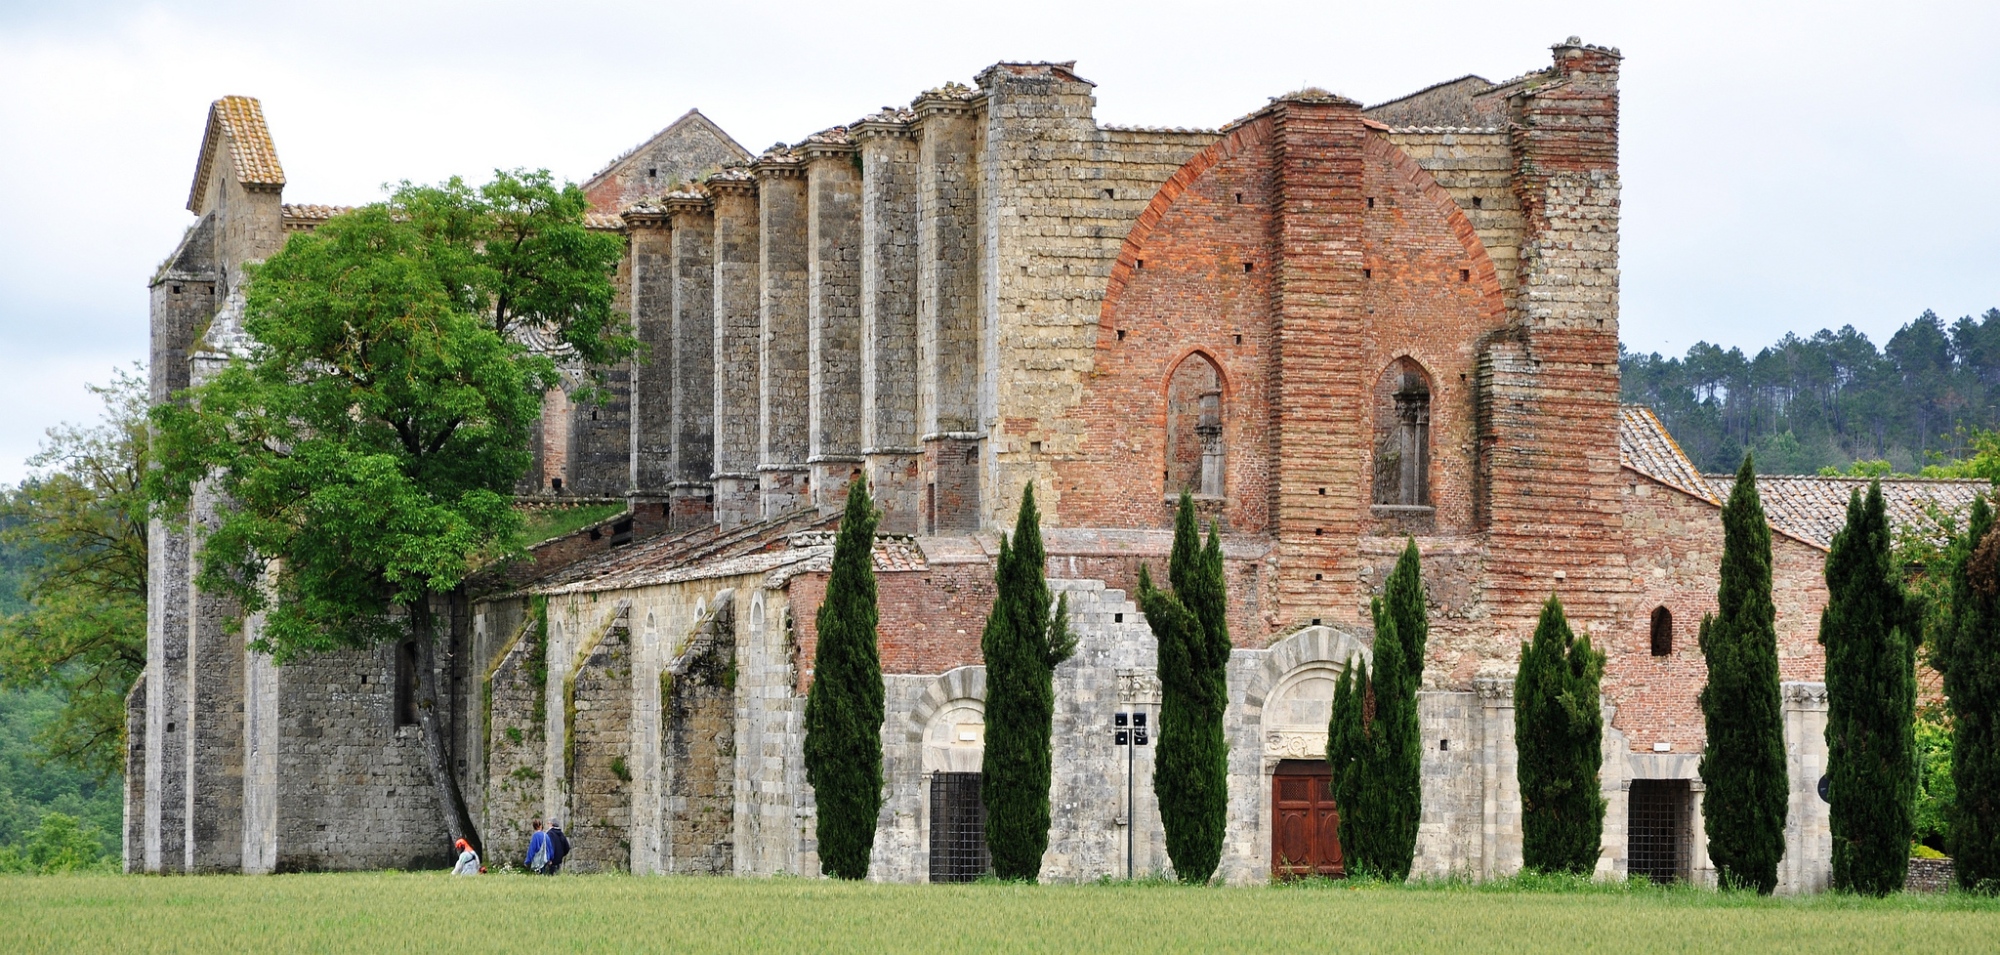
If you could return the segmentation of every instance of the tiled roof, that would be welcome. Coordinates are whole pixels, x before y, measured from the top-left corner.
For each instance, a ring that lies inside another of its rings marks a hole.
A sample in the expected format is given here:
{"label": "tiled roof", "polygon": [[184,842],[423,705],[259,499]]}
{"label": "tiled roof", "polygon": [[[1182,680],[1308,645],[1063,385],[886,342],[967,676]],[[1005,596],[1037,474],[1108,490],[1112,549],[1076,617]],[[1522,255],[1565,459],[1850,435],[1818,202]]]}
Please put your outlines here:
{"label": "tiled roof", "polygon": [[281,204],[282,215],[287,219],[316,220],[322,221],[353,210],[353,206],[313,204]]}
{"label": "tiled roof", "polygon": [[585,224],[588,229],[610,231],[622,231],[625,227],[622,217],[615,213],[585,212]]}
{"label": "tiled roof", "polygon": [[1649,408],[1638,405],[1622,405],[1620,411],[1619,448],[1621,464],[1662,483],[1719,506],[1723,495],[1717,493],[1692,464],[1666,429]]}
{"label": "tiled roof", "polygon": [[[1758,475],[1757,489],[1769,523],[1776,530],[1823,549],[1830,548],[1833,537],[1844,525],[1850,493],[1858,489],[1865,494],[1870,478],[1791,475]],[[1969,507],[1974,497],[1992,486],[1984,480],[1944,480],[1905,478],[1883,478],[1880,482],[1892,527],[1924,526],[1927,507],[1936,506],[1950,512]],[[1704,477],[1724,500],[1735,487],[1735,475],[1712,474]]]}
{"label": "tiled roof", "polygon": [[[833,526],[838,517],[821,517],[816,510],[807,510],[764,522],[723,530],[712,524],[691,531],[649,538],[564,567],[522,588],[530,593],[565,593],[605,591],[739,573],[760,572],[812,556],[788,545],[791,534]],[[790,559],[767,562],[738,560],[755,555],[766,555],[779,552],[791,553]]]}
{"label": "tiled roof", "polygon": [[239,182],[247,186],[275,188],[284,186],[285,177],[257,99],[243,96],[226,96],[212,102],[196,174],[188,202],[189,211],[199,213],[201,200],[206,189],[216,150],[226,141],[232,165]]}

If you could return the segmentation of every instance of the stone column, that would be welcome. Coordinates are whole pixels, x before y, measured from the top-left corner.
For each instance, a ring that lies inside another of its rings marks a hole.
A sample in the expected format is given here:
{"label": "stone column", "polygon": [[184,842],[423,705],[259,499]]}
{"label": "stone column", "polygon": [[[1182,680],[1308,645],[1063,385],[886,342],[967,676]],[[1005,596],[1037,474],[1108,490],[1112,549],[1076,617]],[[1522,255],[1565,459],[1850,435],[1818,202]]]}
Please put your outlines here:
{"label": "stone column", "polygon": [[762,512],[758,473],[761,456],[760,252],[757,182],[747,168],[735,165],[705,180],[712,202],[713,248],[713,373],[714,409],[713,456],[714,518],[725,528],[757,520]]}
{"label": "stone column", "polygon": [[663,502],[674,476],[672,467],[674,411],[675,344],[672,332],[673,286],[671,218],[662,205],[645,201],[622,214],[627,227],[631,265],[631,316],[634,332],[646,352],[633,362],[631,386],[631,489],[635,501]]}
{"label": "stone column", "polygon": [[1482,816],[1481,878],[1490,879],[1508,876],[1518,872],[1522,865],[1521,801],[1518,777],[1518,754],[1514,737],[1514,715],[1513,681],[1511,677],[1483,677],[1475,679],[1475,689],[1481,705],[1481,761],[1483,781]]}
{"label": "stone column", "polygon": [[1819,783],[1828,771],[1826,733],[1828,698],[1825,682],[1785,682],[1781,688],[1789,793],[1785,832],[1785,851],[1778,870],[1779,890],[1788,893],[1821,892],[1829,887],[1831,874],[1830,804],[1819,795]]}
{"label": "stone column", "polygon": [[934,534],[970,533],[980,528],[980,441],[978,416],[981,360],[979,254],[980,247],[978,94],[966,86],[951,84],[922,94],[913,104],[918,132],[917,186],[919,214],[917,284],[918,376],[918,419],[923,450],[924,530]]}
{"label": "stone column", "polygon": [[871,493],[882,514],[881,532],[913,534],[923,529],[920,432],[917,415],[917,331],[916,292],[918,212],[918,147],[913,112],[887,111],[867,118],[850,130],[862,156],[861,323],[861,441]]}
{"label": "stone column", "polygon": [[809,452],[809,342],[810,276],[807,216],[807,182],[802,158],[789,150],[775,148],[765,153],[752,167],[758,183],[759,244],[760,370],[759,418],[760,456],[758,467],[763,518],[769,520],[810,505]]}
{"label": "stone column", "polygon": [[812,136],[798,150],[806,159],[809,275],[809,385],[808,404],[812,501],[823,514],[833,514],[843,507],[848,486],[861,467],[861,335],[860,302],[861,176],[858,153],[841,128]]}
{"label": "stone column", "polygon": [[672,329],[674,364],[671,426],[674,436],[669,527],[675,530],[691,529],[713,521],[713,490],[715,413],[714,222],[706,195],[680,191],[664,197],[671,217]]}

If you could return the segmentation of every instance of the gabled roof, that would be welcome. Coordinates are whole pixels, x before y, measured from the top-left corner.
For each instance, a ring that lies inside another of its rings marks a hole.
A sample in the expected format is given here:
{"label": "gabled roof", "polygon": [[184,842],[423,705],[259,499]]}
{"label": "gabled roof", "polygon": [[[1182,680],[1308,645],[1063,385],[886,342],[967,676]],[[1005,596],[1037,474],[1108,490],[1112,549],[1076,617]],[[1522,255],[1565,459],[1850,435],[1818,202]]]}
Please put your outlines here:
{"label": "gabled roof", "polygon": [[646,140],[620,154],[586,181],[583,187],[587,190],[616,171],[624,162],[680,130],[685,126],[692,125],[710,132],[738,153],[740,158],[747,161],[754,155],[697,109],[691,109]]}
{"label": "gabled roof", "polygon": [[[1858,489],[1865,493],[1871,478],[1797,475],[1757,475],[1757,490],[1770,525],[1776,530],[1822,549],[1830,549],[1834,535],[1844,526],[1850,493]],[[1949,513],[1969,507],[1975,496],[1991,489],[1991,483],[1981,480],[1947,480],[1908,478],[1884,478],[1880,480],[1890,526],[1900,528],[1926,525],[1927,509],[1935,506]],[[1735,486],[1735,475],[1705,475],[1710,485],[1725,499]]]}
{"label": "gabled roof", "polygon": [[1619,448],[1621,465],[1720,507],[1722,498],[1694,466],[1664,426],[1648,407],[1638,405],[1621,405],[1620,411]]}
{"label": "gabled roof", "polygon": [[217,151],[226,143],[233,168],[239,182],[246,187],[272,189],[285,185],[285,177],[261,110],[261,104],[256,98],[243,96],[224,96],[211,104],[202,148],[187,207],[192,212],[199,214],[201,201],[208,187]]}

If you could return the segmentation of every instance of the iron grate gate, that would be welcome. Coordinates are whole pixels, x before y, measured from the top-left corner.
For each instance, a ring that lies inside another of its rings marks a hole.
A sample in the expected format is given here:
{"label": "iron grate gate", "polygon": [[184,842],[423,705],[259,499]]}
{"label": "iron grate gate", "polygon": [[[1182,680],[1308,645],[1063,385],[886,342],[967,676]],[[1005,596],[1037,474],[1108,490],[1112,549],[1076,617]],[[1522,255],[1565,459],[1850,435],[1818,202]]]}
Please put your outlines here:
{"label": "iron grate gate", "polygon": [[981,794],[982,774],[977,772],[937,772],[932,774],[930,786],[930,881],[936,883],[973,882],[990,869],[985,830],[986,817]]}
{"label": "iron grate gate", "polygon": [[1629,791],[1628,830],[1628,874],[1634,876],[1645,876],[1660,884],[1688,879],[1688,855],[1691,843],[1690,790],[1687,780],[1634,779]]}

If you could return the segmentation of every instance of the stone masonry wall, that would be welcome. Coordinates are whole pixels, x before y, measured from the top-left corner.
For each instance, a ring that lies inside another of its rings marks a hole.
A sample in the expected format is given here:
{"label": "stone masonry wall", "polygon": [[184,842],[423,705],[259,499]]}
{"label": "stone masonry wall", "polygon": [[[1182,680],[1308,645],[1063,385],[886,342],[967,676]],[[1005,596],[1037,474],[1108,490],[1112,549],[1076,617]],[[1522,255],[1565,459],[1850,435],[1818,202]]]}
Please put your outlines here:
{"label": "stone masonry wall", "polygon": [[845,499],[845,489],[863,462],[861,424],[862,395],[861,286],[861,164],[858,150],[841,134],[829,142],[809,141],[804,147],[808,180],[806,220],[808,257],[808,377],[809,461],[812,466],[812,501],[824,515],[838,511]]}
{"label": "stone masonry wall", "polygon": [[760,249],[759,216],[753,182],[743,179],[714,179],[708,183],[714,218],[713,286],[714,350],[714,440],[715,518],[724,528],[758,519],[761,514],[757,470],[761,460],[760,387],[762,380],[760,321]]}
{"label": "stone masonry wall", "polygon": [[662,757],[665,785],[666,871],[681,874],[728,875],[735,870],[736,683],[735,628],[732,607],[724,607],[693,646],[686,648],[663,676]]}
{"label": "stone masonry wall", "polygon": [[628,228],[633,331],[647,352],[631,371],[632,432],[631,437],[631,488],[649,495],[664,496],[675,475],[672,457],[675,437],[673,299],[672,238],[666,213],[651,209],[628,212],[624,218]]}
{"label": "stone masonry wall", "polygon": [[564,863],[566,869],[582,872],[621,871],[630,869],[631,782],[630,755],[632,707],[632,665],[629,629],[622,619],[607,627],[594,647],[587,647],[565,689],[569,710],[564,762],[570,810],[563,822],[574,852]]}
{"label": "stone masonry wall", "polygon": [[767,154],[754,168],[758,177],[759,297],[760,317],[759,370],[762,377],[759,392],[761,457],[758,465],[764,518],[777,517],[803,506],[809,501],[806,469],[810,449],[808,412],[810,399],[808,195],[804,172],[797,157]]}
{"label": "stone masonry wall", "polygon": [[861,151],[860,346],[861,399],[860,442],[867,461],[871,496],[882,513],[882,533],[915,533],[922,529],[918,400],[917,266],[918,262],[918,148],[914,132],[899,122],[862,122],[851,131]]}
{"label": "stone masonry wall", "polygon": [[541,702],[545,697],[546,665],[546,636],[538,620],[529,620],[491,673],[486,683],[488,731],[483,813],[480,821],[489,869],[504,863],[522,865],[533,820],[543,818],[543,772],[546,760],[546,714]]}

